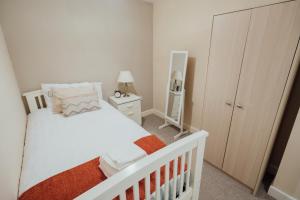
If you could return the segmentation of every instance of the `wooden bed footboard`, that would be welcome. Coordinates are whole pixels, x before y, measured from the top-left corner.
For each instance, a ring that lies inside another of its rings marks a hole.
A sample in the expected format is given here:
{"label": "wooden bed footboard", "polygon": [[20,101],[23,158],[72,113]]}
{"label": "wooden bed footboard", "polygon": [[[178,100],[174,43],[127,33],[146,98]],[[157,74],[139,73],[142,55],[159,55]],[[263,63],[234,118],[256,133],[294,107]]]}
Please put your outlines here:
{"label": "wooden bed footboard", "polygon": [[[110,200],[119,197],[120,200],[126,200],[126,190],[133,187],[133,196],[134,200],[140,200],[140,192],[139,181],[145,180],[145,186],[144,191],[146,200],[154,199],[159,200],[161,199],[184,200],[188,199],[197,200],[199,195],[202,169],[205,144],[208,133],[205,131],[199,131],[189,136],[177,141],[154,153],[140,160],[136,163],[130,166],[89,190],[76,198],[76,200]],[[170,180],[169,179],[169,170],[165,170],[165,181],[163,185],[160,184],[160,174],[161,167],[165,167],[165,169],[169,169],[170,163],[172,160],[174,163],[174,170],[173,174],[179,174]],[[155,171],[155,193],[150,194],[150,175]],[[177,173],[178,162],[181,162],[181,166],[187,165],[185,170],[183,166]]]}

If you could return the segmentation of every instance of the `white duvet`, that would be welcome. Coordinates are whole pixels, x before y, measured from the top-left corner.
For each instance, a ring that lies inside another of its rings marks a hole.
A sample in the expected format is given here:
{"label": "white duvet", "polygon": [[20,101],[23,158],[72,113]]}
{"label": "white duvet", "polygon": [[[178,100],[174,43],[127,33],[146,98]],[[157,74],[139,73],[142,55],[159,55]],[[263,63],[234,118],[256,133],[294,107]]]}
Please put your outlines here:
{"label": "white duvet", "polygon": [[149,135],[149,133],[133,121],[127,118],[122,114],[111,106],[106,101],[101,101],[101,110],[81,114],[66,118],[62,115],[54,114],[47,109],[42,109],[28,116],[28,120],[23,163],[19,189],[20,195],[27,190],[38,183],[52,176],[88,161],[102,155],[110,148],[126,148],[127,145],[142,137]]}

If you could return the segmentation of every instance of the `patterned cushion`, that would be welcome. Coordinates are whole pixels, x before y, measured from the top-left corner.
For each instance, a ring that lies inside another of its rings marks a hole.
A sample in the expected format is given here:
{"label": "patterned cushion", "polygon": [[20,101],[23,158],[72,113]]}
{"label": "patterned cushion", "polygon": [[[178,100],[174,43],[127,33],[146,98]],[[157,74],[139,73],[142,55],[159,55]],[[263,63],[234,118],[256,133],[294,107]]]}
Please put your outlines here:
{"label": "patterned cushion", "polygon": [[79,96],[93,93],[95,91],[92,85],[88,85],[86,86],[77,87],[69,88],[53,88],[51,91],[53,95],[52,100],[52,109],[53,113],[62,113],[63,109],[61,103],[62,105],[61,99],[71,97]]}
{"label": "patterned cushion", "polygon": [[93,93],[81,95],[82,96],[78,96],[63,98],[61,99],[62,105],[62,109],[63,115],[67,117],[70,116],[86,112],[97,110],[101,108],[99,104],[97,92],[94,92]]}

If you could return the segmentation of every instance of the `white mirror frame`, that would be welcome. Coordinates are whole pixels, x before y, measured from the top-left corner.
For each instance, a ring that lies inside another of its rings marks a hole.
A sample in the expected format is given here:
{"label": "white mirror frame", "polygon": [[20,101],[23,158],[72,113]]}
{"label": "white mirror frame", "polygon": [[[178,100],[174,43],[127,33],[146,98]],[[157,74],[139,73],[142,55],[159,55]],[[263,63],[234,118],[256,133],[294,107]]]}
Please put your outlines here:
{"label": "white mirror frame", "polygon": [[[164,116],[166,121],[182,129],[183,129],[183,116],[180,116],[184,114],[183,109],[184,105],[185,87],[185,82],[187,66],[188,58],[188,51],[176,51],[172,50],[170,56],[170,61],[169,70],[168,81],[166,91],[165,111]],[[174,54],[179,54],[177,53],[185,54],[185,58],[183,74],[182,87],[182,94],[180,98],[179,109],[178,117],[178,121],[177,121],[172,118],[168,116],[169,96],[170,86],[172,71],[173,62],[173,58]]]}

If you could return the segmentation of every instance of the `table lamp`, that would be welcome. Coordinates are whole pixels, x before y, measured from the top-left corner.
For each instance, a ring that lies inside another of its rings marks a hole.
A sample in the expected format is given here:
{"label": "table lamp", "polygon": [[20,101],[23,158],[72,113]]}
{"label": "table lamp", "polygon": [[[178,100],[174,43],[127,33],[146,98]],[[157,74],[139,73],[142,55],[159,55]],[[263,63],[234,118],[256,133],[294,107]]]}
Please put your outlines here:
{"label": "table lamp", "polygon": [[119,84],[120,83],[125,84],[125,90],[124,97],[129,97],[130,95],[128,93],[128,83],[133,83],[134,81],[133,77],[130,71],[126,70],[127,71],[120,71],[118,79]]}

